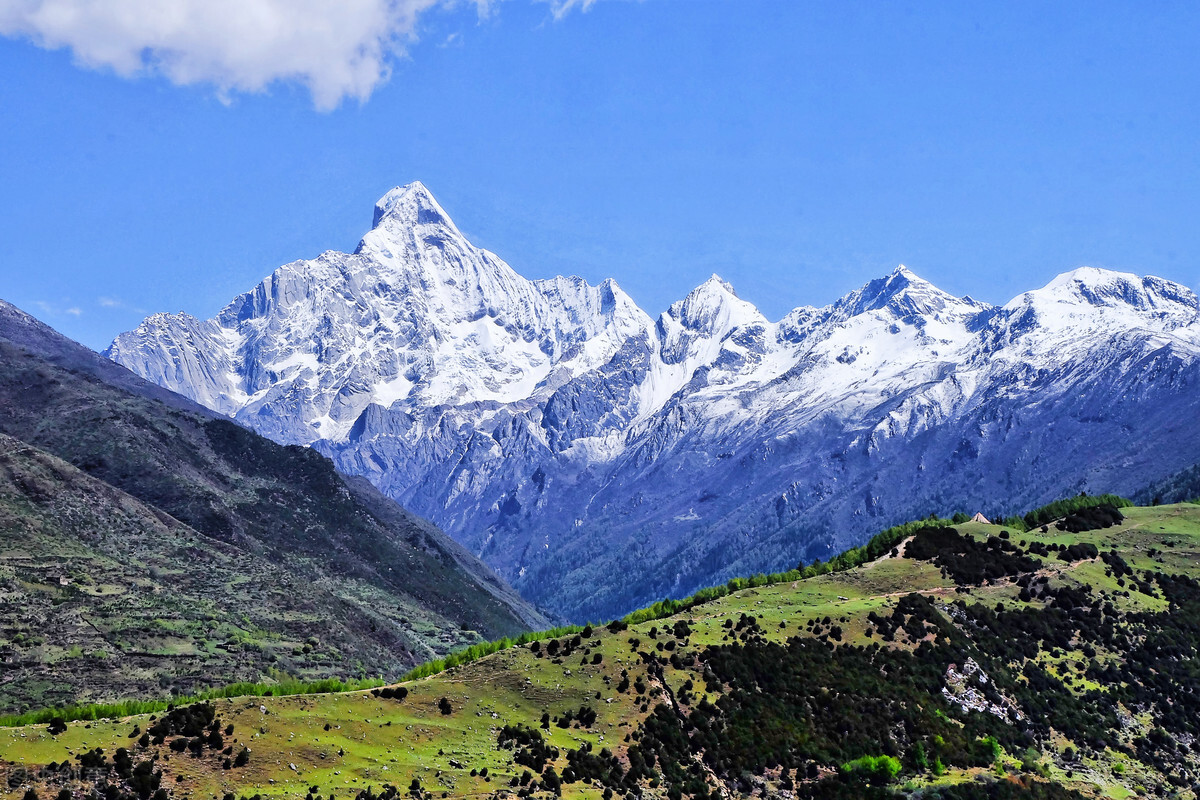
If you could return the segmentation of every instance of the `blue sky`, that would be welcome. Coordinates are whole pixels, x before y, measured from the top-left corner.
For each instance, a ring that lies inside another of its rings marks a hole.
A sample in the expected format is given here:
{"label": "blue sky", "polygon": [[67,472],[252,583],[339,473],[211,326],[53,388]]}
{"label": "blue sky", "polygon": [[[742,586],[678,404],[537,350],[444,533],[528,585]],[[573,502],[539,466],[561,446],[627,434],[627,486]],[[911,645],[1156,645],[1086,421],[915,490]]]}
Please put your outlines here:
{"label": "blue sky", "polygon": [[612,276],[654,315],[716,271],[773,319],[800,303],[823,304],[902,263],[949,291],[998,303],[1083,264],[1161,275],[1196,288],[1200,281],[1200,58],[1194,45],[1200,10],[1196,3],[886,3],[682,0],[597,0],[586,8],[507,0],[481,11],[470,2],[420,12],[406,55],[392,57],[388,81],[357,83],[334,110],[317,110],[310,89],[260,71],[209,80],[161,66],[129,76],[80,64],[70,49],[41,48],[18,31],[0,42],[0,294],[96,349],[155,310],[209,315],[284,262],[353,247],[370,222],[373,202],[391,186],[422,179],[474,243],[493,250],[528,277],[574,272],[594,282]]}

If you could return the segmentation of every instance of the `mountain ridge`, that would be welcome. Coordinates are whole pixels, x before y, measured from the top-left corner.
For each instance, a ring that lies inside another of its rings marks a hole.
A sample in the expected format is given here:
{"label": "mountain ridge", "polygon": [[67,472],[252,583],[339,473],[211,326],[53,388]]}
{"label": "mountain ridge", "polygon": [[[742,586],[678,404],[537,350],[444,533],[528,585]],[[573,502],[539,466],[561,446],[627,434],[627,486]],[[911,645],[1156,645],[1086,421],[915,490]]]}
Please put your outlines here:
{"label": "mountain ridge", "polygon": [[[1200,440],[1185,432],[1178,448],[1110,486],[1132,433],[1173,436],[1195,406],[1186,393],[1200,367],[1200,306],[1191,290],[1168,281],[1091,268],[1074,270],[999,307],[945,293],[903,266],[821,308],[800,306],[773,323],[715,275],[653,320],[610,280],[593,287],[578,278],[527,281],[495,255],[469,244],[422,184],[389,191],[376,207],[375,224],[352,254],[333,253],[283,267],[212,320],[154,318],[116,339],[106,354],[140,374],[189,395],[280,441],[308,444],[434,520],[531,597],[573,617],[609,616],[665,594],[682,594],[721,576],[730,562],[752,572],[827,555],[876,529],[952,498],[989,505],[1006,496],[1015,508],[1079,489],[1130,491],[1200,460]],[[1068,437],[1104,440],[1090,452],[1072,444],[1031,452],[1051,423],[1075,429]],[[966,473],[1000,473],[1016,471],[999,492],[970,489]],[[1124,383],[1127,395],[1101,408],[1069,398],[1110,396],[1107,387]],[[1148,403],[1169,405],[1171,414],[1140,410]],[[1149,418],[1166,425],[1160,433],[1145,429]]]}
{"label": "mountain ridge", "polygon": [[114,692],[191,691],[219,682],[277,679],[283,672],[309,681],[360,672],[398,675],[432,655],[491,636],[516,634],[546,624],[546,618],[473,556],[427,521],[400,508],[361,477],[342,477],[329,460],[309,448],[280,445],[135,375],[59,334],[9,304],[0,303],[0,598],[5,611],[0,708],[27,708],[72,698],[105,699]]}

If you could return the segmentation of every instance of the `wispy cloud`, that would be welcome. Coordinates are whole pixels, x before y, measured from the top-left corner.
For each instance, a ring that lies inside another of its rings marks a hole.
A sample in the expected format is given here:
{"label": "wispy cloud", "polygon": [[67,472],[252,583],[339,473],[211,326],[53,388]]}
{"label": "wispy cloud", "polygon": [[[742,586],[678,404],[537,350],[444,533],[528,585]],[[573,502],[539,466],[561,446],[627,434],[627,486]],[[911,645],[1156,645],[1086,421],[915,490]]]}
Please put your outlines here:
{"label": "wispy cloud", "polygon": [[[329,111],[348,98],[364,100],[389,77],[390,65],[416,37],[420,17],[432,8],[473,5],[482,17],[488,13],[493,0],[168,0],[0,0],[0,35],[27,37],[45,49],[69,48],[83,67],[112,69],[120,75],[161,74],[178,85],[211,84],[222,94],[260,91],[277,81],[297,82],[309,88],[316,108]],[[554,0],[554,13],[557,18],[580,0]],[[584,8],[593,0],[582,0]]]}
{"label": "wispy cloud", "polygon": [[64,315],[68,315],[77,317],[83,315],[83,309],[77,306],[65,306],[42,300],[34,300],[30,304],[45,315],[51,317],[56,317]]}
{"label": "wispy cloud", "polygon": [[120,310],[132,312],[139,314],[148,314],[146,310],[117,297],[109,296],[101,296],[96,298],[95,303],[99,308],[114,310]]}
{"label": "wispy cloud", "polygon": [[596,0],[548,0],[551,7],[551,13],[556,20],[560,20],[568,14],[575,10],[582,12],[586,12],[595,4]]}

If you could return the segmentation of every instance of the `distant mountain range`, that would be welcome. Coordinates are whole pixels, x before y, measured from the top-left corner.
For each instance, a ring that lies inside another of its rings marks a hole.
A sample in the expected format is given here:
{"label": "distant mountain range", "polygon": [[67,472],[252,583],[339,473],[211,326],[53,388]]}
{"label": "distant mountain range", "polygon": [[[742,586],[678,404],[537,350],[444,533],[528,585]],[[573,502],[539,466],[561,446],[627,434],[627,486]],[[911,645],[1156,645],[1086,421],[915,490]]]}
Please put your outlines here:
{"label": "distant mountain range", "polygon": [[210,320],[158,313],[115,340],[105,354],[138,374],[282,442],[308,445],[448,531],[531,599],[574,619],[605,618],[666,595],[679,595],[734,575],[782,568],[842,550],[888,524],[937,511],[1009,513],[1079,491],[1131,492],[1199,462],[1200,305],[1193,291],[1167,280],[1089,268],[1074,270],[999,307],[945,293],[902,267],[823,308],[800,307],[773,323],[715,275],[654,320],[609,279],[594,287],[579,278],[527,281],[496,256],[469,243],[423,185],[416,183],[388,192],[375,207],[374,224],[353,253],[331,252],[285,265]]}
{"label": "distant mountain range", "polygon": [[308,448],[278,445],[199,405],[145,381],[0,300],[0,638],[0,712],[69,703],[193,691],[239,681],[396,675],[429,658],[471,643],[546,626],[547,620],[485,566],[428,522],[409,514],[361,478],[342,477],[329,460]]}

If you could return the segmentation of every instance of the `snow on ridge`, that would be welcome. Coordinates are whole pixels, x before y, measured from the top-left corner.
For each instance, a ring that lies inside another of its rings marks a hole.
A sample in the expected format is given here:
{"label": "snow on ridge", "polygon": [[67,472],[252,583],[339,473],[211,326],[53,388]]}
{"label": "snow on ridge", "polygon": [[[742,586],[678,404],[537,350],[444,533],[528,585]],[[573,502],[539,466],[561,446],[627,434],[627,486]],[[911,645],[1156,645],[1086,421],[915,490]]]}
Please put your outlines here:
{"label": "snow on ridge", "polygon": [[1023,293],[1004,306],[1005,310],[1016,310],[1022,306],[1054,304],[1079,305],[1114,308],[1126,307],[1138,311],[1164,311],[1170,314],[1196,312],[1200,307],[1196,295],[1186,286],[1161,278],[1092,267],[1082,267],[1059,274],[1042,288]]}
{"label": "snow on ridge", "polygon": [[[303,442],[349,430],[349,423],[372,402],[389,406],[400,401],[414,407],[519,402],[552,390],[549,379],[559,384],[610,359],[629,337],[645,333],[653,323],[612,280],[594,287],[575,277],[533,281],[521,277],[497,256],[470,244],[420,182],[390,191],[377,203],[375,225],[352,255],[330,251],[315,259],[283,265],[208,321],[149,318],[136,331],[120,336],[109,349],[111,357],[130,363],[172,360],[170,352],[152,353],[154,340],[188,340],[181,327],[203,326],[228,347],[221,358],[234,363],[218,377],[142,366],[169,388],[213,402],[219,394],[221,412],[261,411],[286,400],[303,421],[290,427]],[[299,351],[306,355],[308,370],[281,369]],[[308,423],[326,419],[318,436]],[[364,385],[385,387],[358,391]]]}
{"label": "snow on ridge", "polygon": [[[773,323],[716,274],[653,319],[611,279],[593,286],[578,276],[529,281],[499,257],[467,241],[421,183],[388,191],[377,205],[375,223],[354,253],[333,252],[282,266],[211,319],[156,314],[116,339],[106,354],[146,378],[238,419],[277,441],[315,445],[349,472],[366,475],[394,498],[438,522],[513,580],[543,581],[537,561],[586,531],[661,532],[670,551],[714,512],[734,513],[733,481],[743,502],[757,503],[759,484],[773,493],[768,505],[738,519],[756,531],[782,529],[813,504],[832,502],[842,529],[879,520],[888,488],[872,479],[892,468],[893,502],[936,501],[916,493],[920,481],[953,480],[978,459],[1009,475],[998,447],[1052,461],[1073,439],[1038,440],[1056,425],[1100,424],[1144,396],[1148,405],[1127,422],[1135,428],[1161,398],[1145,374],[1170,375],[1161,386],[1189,386],[1187,370],[1200,361],[1200,306],[1191,290],[1163,279],[1086,268],[1070,272],[999,307],[944,292],[903,265],[821,308],[800,306]],[[1121,392],[1059,419],[1056,404],[1086,404],[1087,382],[1101,374]],[[1036,474],[1063,474],[1061,489],[1077,490],[1091,473],[1067,474],[1094,456],[1088,451]],[[922,451],[910,461],[900,444]],[[870,461],[884,452],[896,465]],[[648,555],[648,575],[660,566]]]}
{"label": "snow on ridge", "polygon": [[1150,341],[1162,333],[1177,332],[1186,337],[1185,329],[1200,320],[1200,303],[1190,288],[1159,278],[1088,267],[1084,267],[1060,274],[1043,287],[1021,294],[1002,307],[1002,314],[990,323],[990,329],[1013,346],[1007,351],[1018,358],[1053,361],[1061,358],[1060,351],[1076,352],[1109,347],[1109,342],[1133,334]]}
{"label": "snow on ridge", "polygon": [[389,191],[375,203],[372,229],[378,227],[385,218],[395,218],[399,223],[408,225],[444,223],[453,226],[449,217],[428,189],[419,180],[403,186],[398,186]]}
{"label": "snow on ridge", "polygon": [[916,275],[904,265],[900,265],[888,276],[873,280],[834,303],[831,308],[831,313],[844,318],[875,312],[887,314],[898,317],[923,317],[939,319],[972,315],[991,307],[967,297],[963,298],[955,297]]}
{"label": "snow on ridge", "polygon": [[[373,225],[353,255],[329,251],[315,259],[285,264],[210,320],[154,315],[112,343],[109,355],[154,380],[233,414],[275,407],[281,416],[299,416],[305,442],[344,433],[369,404],[416,410],[433,407],[544,402],[570,382],[611,366],[611,360],[640,341],[650,350],[644,373],[619,401],[630,420],[651,418],[681,393],[699,399],[767,391],[794,393],[797,386],[813,387],[800,403],[810,406],[846,395],[832,386],[859,393],[867,380],[905,380],[944,363],[986,361],[989,344],[975,334],[976,320],[985,318],[1009,340],[1026,339],[1026,354],[1061,349],[1075,330],[1146,328],[1145,310],[1156,313],[1153,331],[1197,319],[1195,295],[1173,283],[1091,268],[1073,270],[999,308],[944,292],[903,265],[823,308],[800,307],[772,323],[716,273],[653,321],[610,279],[594,287],[577,276],[528,281],[495,255],[468,242],[422,182],[390,189],[376,204]],[[331,419],[314,435],[310,422]],[[738,407],[712,403],[713,413]]]}
{"label": "snow on ridge", "polygon": [[723,336],[735,327],[753,324],[764,324],[766,320],[754,305],[738,297],[732,286],[715,273],[681,300],[671,305],[664,315],[670,317],[684,327],[714,336]]}

